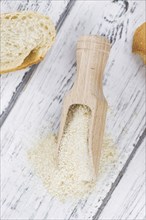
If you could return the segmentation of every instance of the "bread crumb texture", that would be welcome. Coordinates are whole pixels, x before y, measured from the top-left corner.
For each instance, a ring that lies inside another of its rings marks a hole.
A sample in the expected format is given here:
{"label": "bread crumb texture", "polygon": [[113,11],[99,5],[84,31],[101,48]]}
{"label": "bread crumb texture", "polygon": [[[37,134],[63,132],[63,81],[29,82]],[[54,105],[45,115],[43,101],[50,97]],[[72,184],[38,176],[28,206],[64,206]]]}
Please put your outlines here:
{"label": "bread crumb texture", "polygon": [[145,22],[137,28],[134,34],[133,40],[132,51],[133,52],[139,54],[143,60],[146,65],[146,22]]}
{"label": "bread crumb texture", "polygon": [[0,57],[0,73],[8,72],[14,70],[21,69],[38,62],[43,59],[48,50],[52,45],[54,41],[56,35],[54,26],[52,22],[49,17],[40,14],[35,12],[26,11],[21,12],[17,12],[6,14],[1,14],[0,17],[1,22],[0,23],[1,39],[0,43],[1,48]]}
{"label": "bread crumb texture", "polygon": [[[31,149],[28,153],[28,157],[31,164],[33,168],[36,173],[41,179],[43,183],[48,190],[51,195],[56,197],[63,201],[67,199],[74,198],[81,198],[85,197],[92,192],[96,184],[97,180],[95,176],[91,158],[88,152],[88,131],[90,121],[91,113],[88,107],[82,106],[78,106],[70,109],[67,119],[66,126],[65,126],[63,138],[62,138],[59,151],[57,145],[57,137],[54,135],[49,135],[35,147]],[[101,157],[99,173],[99,177],[105,170],[109,163],[115,162],[116,157],[116,149],[111,138],[107,136],[104,139]]]}

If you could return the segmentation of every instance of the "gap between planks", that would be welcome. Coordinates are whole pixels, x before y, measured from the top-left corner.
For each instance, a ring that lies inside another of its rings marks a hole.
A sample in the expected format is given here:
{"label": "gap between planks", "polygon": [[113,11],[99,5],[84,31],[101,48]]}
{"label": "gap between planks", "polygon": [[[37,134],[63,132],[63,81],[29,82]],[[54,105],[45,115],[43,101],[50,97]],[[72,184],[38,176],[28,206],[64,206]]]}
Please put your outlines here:
{"label": "gap between planks", "polygon": [[130,155],[127,160],[125,164],[117,177],[110,190],[104,199],[101,205],[96,213],[93,217],[93,220],[95,220],[99,219],[100,216],[106,205],[110,199],[112,194],[118,185],[120,181],[127,169],[131,161],[134,157],[135,156],[137,151],[143,142],[146,136],[146,129],[145,129],[141,136],[140,135],[139,139]]}
{"label": "gap between planks", "polygon": [[[120,181],[124,175],[130,163],[135,156],[137,152],[144,140],[146,136],[146,128],[144,131],[139,138],[139,139],[135,145],[134,149],[133,150],[129,156],[123,167],[119,173],[119,174],[115,180],[106,196],[103,200],[100,206],[95,214],[93,215],[92,220],[96,220],[100,219],[100,217],[100,216],[102,213],[107,204],[110,200],[112,195],[114,192],[114,191],[120,182]],[[76,212],[78,204],[73,210],[68,219],[69,220],[71,220],[73,216]],[[110,220],[114,220],[112,219],[107,219]],[[103,219],[101,219],[101,220],[105,220]]]}
{"label": "gap between planks", "polygon": [[146,137],[141,144],[134,157],[131,161],[125,173],[120,182],[116,188],[109,201],[101,214],[99,218],[100,220],[105,219],[105,220],[114,219],[125,219],[130,220],[137,219],[137,220],[141,219],[145,219],[144,217],[146,212],[145,205],[145,187],[146,175],[145,170],[146,172],[145,156],[146,150],[145,152]]}
{"label": "gap between planks", "polygon": [[[18,85],[9,102],[7,107],[4,110],[0,116],[0,128],[1,128],[11,111],[18,99],[21,95],[24,89],[27,85],[31,79],[39,65],[40,64],[35,64],[37,65],[33,65],[30,70],[27,71],[24,75],[21,82]],[[61,15],[56,25],[56,29],[57,33],[60,31],[61,27],[63,24],[65,20],[69,14],[74,5],[76,1],[77,0],[69,0],[69,2],[66,7],[62,14]]]}

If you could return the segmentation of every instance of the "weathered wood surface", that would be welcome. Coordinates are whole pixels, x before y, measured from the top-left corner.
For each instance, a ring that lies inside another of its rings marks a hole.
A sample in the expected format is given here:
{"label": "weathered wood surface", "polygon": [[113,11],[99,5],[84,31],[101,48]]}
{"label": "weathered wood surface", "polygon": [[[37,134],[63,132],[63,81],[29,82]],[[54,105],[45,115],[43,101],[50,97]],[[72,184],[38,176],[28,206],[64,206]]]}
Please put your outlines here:
{"label": "weathered wood surface", "polygon": [[124,176],[120,183],[115,190],[110,200],[100,217],[100,219],[106,219],[104,220],[115,219],[144,219],[146,213],[145,212],[145,199],[144,195],[146,194],[145,185],[145,176],[146,172],[145,161],[145,150],[146,138],[141,145],[126,171]]}
{"label": "weathered wood surface", "polygon": [[[144,20],[144,1],[107,1],[76,1],[58,34],[56,42],[54,46],[43,62],[36,68],[27,86],[15,104],[2,127],[1,134],[2,156],[2,219],[101,219],[102,213],[108,203],[110,204],[110,198],[115,189],[120,190],[121,179],[125,172],[132,159],[141,145],[145,136],[145,68],[140,58],[131,53],[132,38],[134,31]],[[25,156],[27,149],[33,146],[41,136],[53,129],[55,132],[59,124],[61,105],[64,94],[70,89],[73,83],[76,71],[75,58],[75,52],[76,42],[79,36],[84,34],[101,34],[107,36],[112,43],[112,47],[110,57],[105,71],[104,86],[104,91],[109,104],[109,111],[107,123],[107,131],[111,133],[117,143],[118,153],[118,158],[116,162],[109,167],[97,184],[97,189],[90,195],[88,199],[73,203],[62,204],[57,201],[48,194],[37,177],[33,175]],[[143,204],[142,202],[138,208],[142,208]]]}
{"label": "weathered wood surface", "polygon": [[[56,27],[56,29],[58,32],[61,26],[68,14],[71,8],[74,4],[75,3],[68,0],[54,1],[44,0],[46,1],[40,1],[34,0],[28,1],[16,0],[18,1],[10,0],[2,0],[1,5],[1,13],[6,13],[15,11],[19,11],[30,10],[37,11],[45,15],[46,15],[50,16]],[[37,65],[32,66],[34,67],[30,67],[23,70],[7,74],[5,74],[1,75],[1,87],[0,94],[1,98],[0,119],[0,126],[3,124],[7,116],[13,107],[19,96],[25,87],[25,86],[29,81],[34,72],[37,67]]]}

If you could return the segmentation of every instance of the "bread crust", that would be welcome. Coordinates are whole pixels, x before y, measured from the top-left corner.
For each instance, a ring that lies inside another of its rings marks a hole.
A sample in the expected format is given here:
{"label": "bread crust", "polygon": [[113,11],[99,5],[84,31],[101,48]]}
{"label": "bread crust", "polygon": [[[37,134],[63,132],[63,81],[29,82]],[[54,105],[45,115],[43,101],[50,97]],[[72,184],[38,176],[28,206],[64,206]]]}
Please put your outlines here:
{"label": "bread crust", "polygon": [[16,71],[19,70],[24,69],[32,65],[37,64],[44,59],[45,56],[44,54],[44,57],[38,57],[38,59],[34,60],[30,59],[29,61],[25,62],[25,60],[29,57],[27,57],[21,65],[15,68],[3,71],[0,71],[0,74],[3,74]]}
{"label": "bread crust", "polygon": [[[40,55],[39,52],[38,54],[39,49],[34,49],[34,50],[30,52],[30,54],[26,57],[21,65],[11,69],[3,70],[0,69],[0,74],[2,74],[19,70],[23,69],[30,66],[34,64],[36,64],[43,60],[47,52],[54,42],[55,41],[56,33],[55,28],[53,24],[53,23],[49,17],[42,15],[39,13],[31,11],[26,11],[25,13],[33,16],[38,16],[43,18],[47,18],[49,20],[50,24],[50,29],[51,41],[50,45],[47,45],[46,48],[46,52]],[[24,11],[22,12],[16,12],[8,13],[4,13],[0,15],[1,19],[5,19],[6,17],[10,17],[21,15],[21,14],[24,15]]]}
{"label": "bread crust", "polygon": [[132,51],[132,52],[140,55],[146,65],[146,22],[145,22],[137,28],[134,34],[133,40]]}

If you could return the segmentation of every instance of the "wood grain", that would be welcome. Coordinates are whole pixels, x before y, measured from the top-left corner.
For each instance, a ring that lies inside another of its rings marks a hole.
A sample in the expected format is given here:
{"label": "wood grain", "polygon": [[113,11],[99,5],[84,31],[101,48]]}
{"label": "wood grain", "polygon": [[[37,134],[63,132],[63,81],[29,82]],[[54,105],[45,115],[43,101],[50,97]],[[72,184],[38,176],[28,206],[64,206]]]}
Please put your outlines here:
{"label": "wood grain", "polygon": [[89,154],[93,164],[95,175],[97,175],[99,166],[102,145],[106,119],[107,109],[107,102],[104,96],[103,91],[102,83],[103,79],[103,73],[107,62],[108,56],[109,58],[110,45],[107,39],[103,37],[95,35],[97,36],[84,36],[80,37],[77,43],[76,53],[77,59],[77,76],[74,84],[71,90],[66,95],[64,99],[63,104],[61,116],[61,121],[59,129],[58,140],[58,150],[60,147],[61,139],[62,139],[67,117],[68,112],[71,106],[78,104],[88,106],[91,111],[91,119],[89,129],[88,144],[88,148]]}
{"label": "wood grain", "polygon": [[[30,10],[37,11],[46,15],[50,16],[54,23],[56,27],[57,32],[58,32],[62,24],[74,3],[70,1],[66,0],[58,1],[39,1],[35,0],[27,1],[17,0],[19,1],[2,0],[1,5],[1,12],[4,13],[8,12],[17,11]],[[0,119],[0,125],[1,127],[9,113],[13,107],[19,96],[29,81],[34,72],[38,65],[33,66],[25,69],[14,73],[10,73],[1,75],[1,87],[0,94],[1,98]]]}
{"label": "wood grain", "polygon": [[[97,1],[89,2],[77,1],[67,19],[63,24],[58,34],[56,43],[44,61],[39,65],[24,91],[20,96],[4,124],[1,131],[2,159],[2,166],[3,170],[2,175],[2,219],[81,219],[92,219],[95,214],[100,212],[99,208],[103,209],[117,185],[120,181],[133,156],[136,152],[145,136],[144,130],[145,126],[145,68],[141,60],[136,56],[131,53],[132,38],[134,31],[144,20],[144,1]],[[117,161],[108,168],[105,173],[98,182],[96,190],[91,194],[87,200],[82,200],[74,203],[70,202],[63,204],[51,197],[46,191],[37,177],[35,177],[30,168],[25,156],[27,149],[33,146],[38,141],[39,137],[44,135],[50,131],[57,131],[60,120],[61,104],[65,93],[72,87],[75,75],[76,66],[75,63],[75,47],[78,37],[85,34],[100,34],[108,37],[112,43],[112,49],[105,72],[104,83],[104,92],[109,104],[109,109],[107,121],[107,132],[111,133],[114,138],[117,145],[118,153]]]}
{"label": "wood grain", "polygon": [[116,188],[109,202],[103,211],[99,219],[106,219],[104,220],[114,219],[118,220],[125,219],[144,219],[145,215],[146,215],[145,202],[145,197],[142,195],[145,195],[145,174],[146,170],[145,163],[145,148],[146,138],[141,145],[135,156],[127,169],[124,176],[117,187]]}

